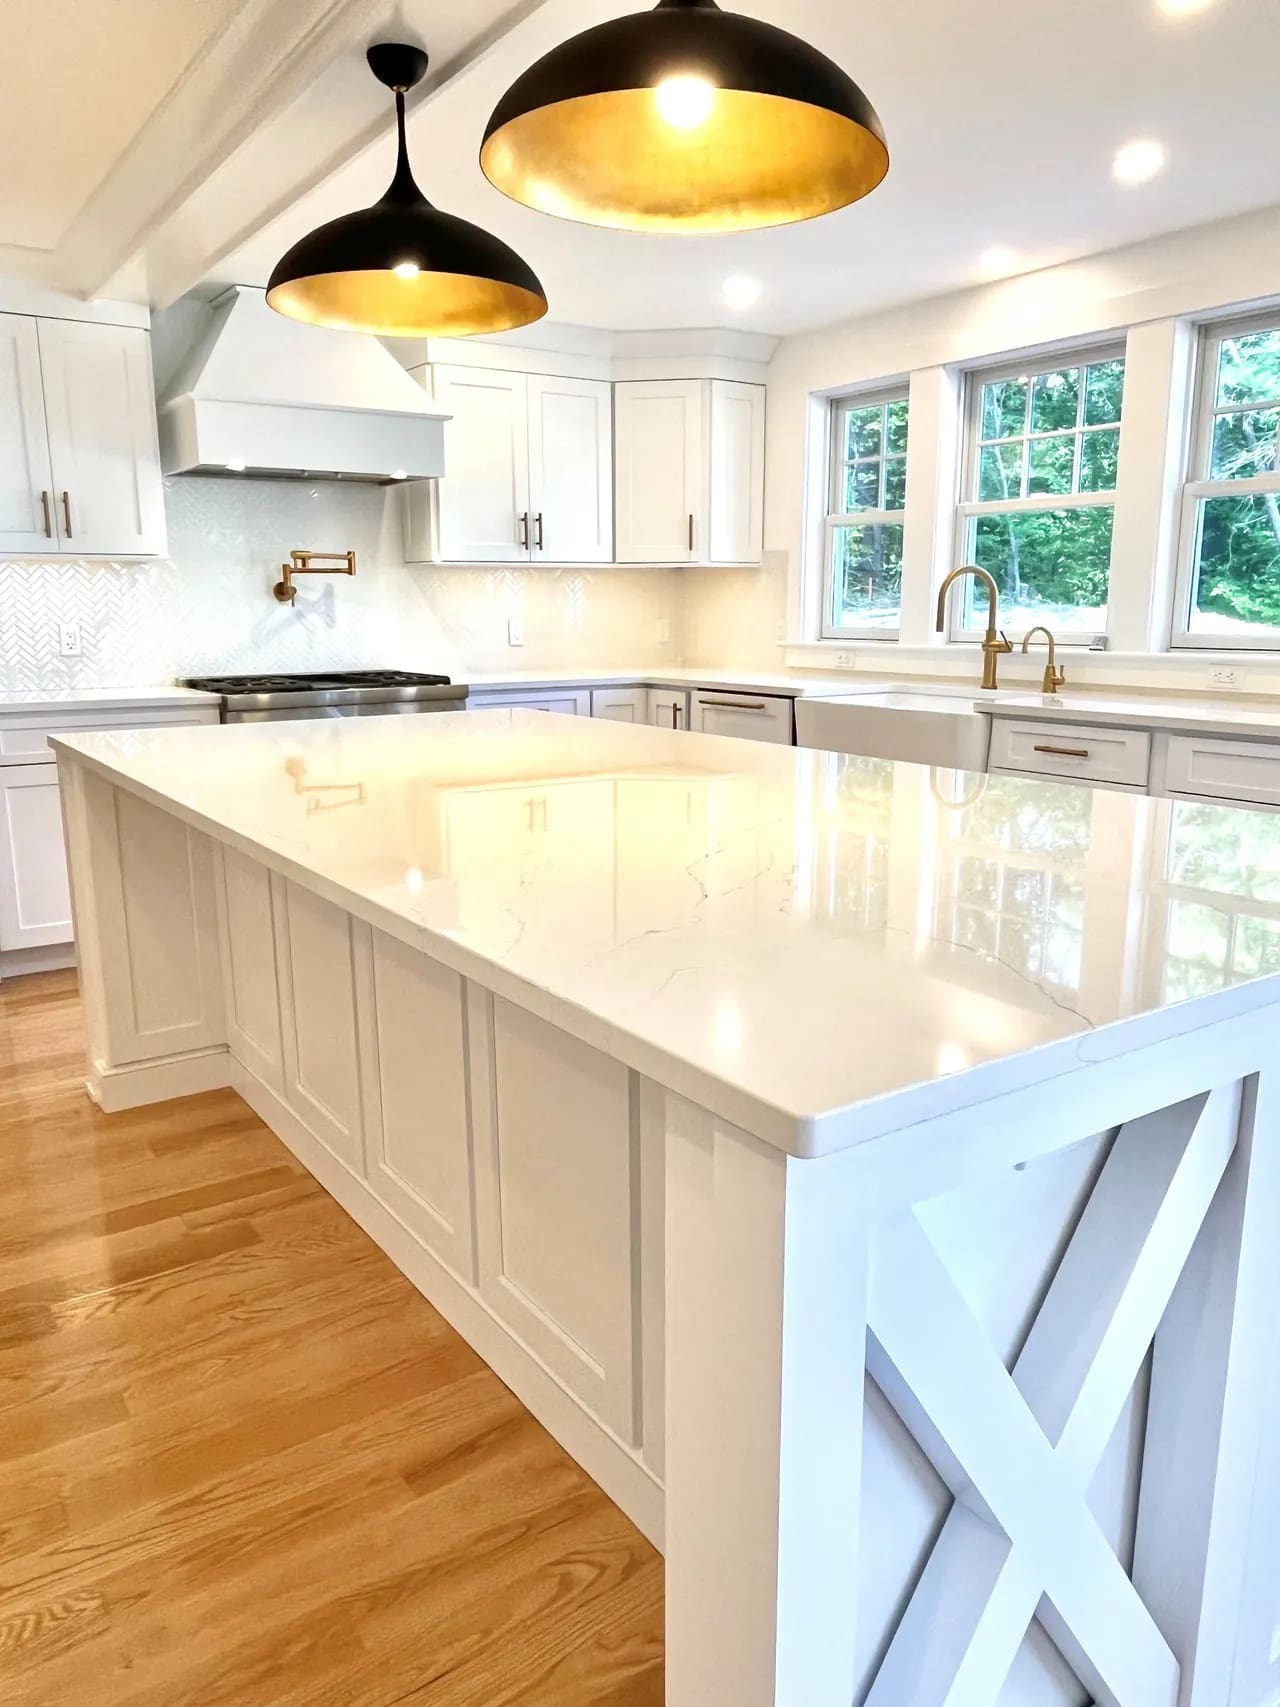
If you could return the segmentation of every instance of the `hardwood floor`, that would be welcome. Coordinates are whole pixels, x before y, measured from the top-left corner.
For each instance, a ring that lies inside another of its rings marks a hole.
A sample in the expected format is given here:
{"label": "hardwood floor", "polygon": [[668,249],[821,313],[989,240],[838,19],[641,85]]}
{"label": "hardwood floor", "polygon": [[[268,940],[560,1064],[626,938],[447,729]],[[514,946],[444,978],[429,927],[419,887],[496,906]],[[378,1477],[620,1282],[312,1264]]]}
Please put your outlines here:
{"label": "hardwood floor", "polygon": [[223,1091],[108,1118],[82,1092],[83,1048],[74,974],[49,974],[0,984],[0,1701],[15,1707],[532,1707],[658,1707],[662,1700],[662,1560],[234,1093]]}

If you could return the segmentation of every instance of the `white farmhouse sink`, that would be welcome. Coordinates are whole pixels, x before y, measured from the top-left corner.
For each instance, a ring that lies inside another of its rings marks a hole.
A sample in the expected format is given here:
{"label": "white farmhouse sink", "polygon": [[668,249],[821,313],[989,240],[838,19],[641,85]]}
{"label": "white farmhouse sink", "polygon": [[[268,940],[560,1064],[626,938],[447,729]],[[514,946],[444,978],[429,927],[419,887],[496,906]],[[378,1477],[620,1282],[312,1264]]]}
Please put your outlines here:
{"label": "white farmhouse sink", "polygon": [[797,740],[799,746],[980,772],[986,771],[991,719],[976,707],[973,692],[894,690],[876,693],[797,699],[795,708]]}

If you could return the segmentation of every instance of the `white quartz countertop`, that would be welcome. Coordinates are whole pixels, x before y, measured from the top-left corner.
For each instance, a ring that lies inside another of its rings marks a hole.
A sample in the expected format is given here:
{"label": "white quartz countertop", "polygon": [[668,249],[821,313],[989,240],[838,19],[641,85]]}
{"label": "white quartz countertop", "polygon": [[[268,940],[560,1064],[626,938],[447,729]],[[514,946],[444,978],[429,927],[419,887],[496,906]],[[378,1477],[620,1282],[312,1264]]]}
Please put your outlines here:
{"label": "white quartz countertop", "polygon": [[219,703],[218,695],[174,685],[141,687],[109,687],[62,689],[37,689],[0,691],[0,712],[27,712],[51,709],[122,709],[187,703],[215,705]]}
{"label": "white quartz countertop", "polygon": [[885,685],[869,677],[829,677],[799,673],[784,673],[708,668],[659,666],[603,672],[529,670],[468,674],[464,672],[458,677],[474,693],[574,686],[593,688],[626,685],[683,688],[703,687],[733,691],[775,694],[787,697],[874,692]]}
{"label": "white quartz countertop", "polygon": [[917,766],[592,720],[496,709],[488,712],[78,735],[54,741],[62,759],[76,759],[639,1070],[797,1155],[821,1154],[1233,1014],[1280,997],[1280,815],[1131,796],[1058,782],[945,774]]}
{"label": "white quartz countertop", "polygon": [[1061,722],[1095,723],[1219,734],[1280,738],[1280,704],[1261,700],[1222,700],[1194,696],[1068,695],[1000,695],[995,698],[974,698],[976,708],[997,717],[1032,718]]}

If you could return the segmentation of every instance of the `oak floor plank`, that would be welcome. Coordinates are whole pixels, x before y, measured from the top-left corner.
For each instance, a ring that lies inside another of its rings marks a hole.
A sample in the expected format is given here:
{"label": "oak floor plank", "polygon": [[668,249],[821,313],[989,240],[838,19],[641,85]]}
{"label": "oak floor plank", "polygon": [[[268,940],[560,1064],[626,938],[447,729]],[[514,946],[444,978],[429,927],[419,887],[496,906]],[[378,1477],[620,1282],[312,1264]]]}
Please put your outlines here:
{"label": "oak floor plank", "polygon": [[0,1662],[0,1700],[31,1707],[661,1707],[662,1570],[659,1556],[231,1091],[104,1117],[84,1096],[80,1014],[74,974],[50,974],[0,985]]}

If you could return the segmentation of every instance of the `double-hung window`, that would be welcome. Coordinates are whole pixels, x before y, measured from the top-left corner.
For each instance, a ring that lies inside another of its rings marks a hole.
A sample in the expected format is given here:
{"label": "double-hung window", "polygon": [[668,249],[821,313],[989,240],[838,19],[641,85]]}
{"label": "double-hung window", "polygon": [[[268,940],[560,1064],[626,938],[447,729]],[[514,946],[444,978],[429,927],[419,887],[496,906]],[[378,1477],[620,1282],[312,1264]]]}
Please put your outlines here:
{"label": "double-hung window", "polygon": [[[1125,363],[1122,349],[1018,363],[969,375],[957,560],[986,568],[998,583],[1002,626],[1017,634],[1043,622],[1062,638],[1086,643],[1105,632]],[[987,623],[986,595],[971,577],[953,594],[952,638],[976,638]]]}
{"label": "double-hung window", "polygon": [[1175,644],[1220,648],[1253,647],[1280,649],[1280,314],[1210,327],[1203,334],[1198,398],[1181,521],[1179,571],[1172,637]]}
{"label": "double-hung window", "polygon": [[905,386],[891,390],[836,399],[831,404],[829,493],[824,531],[824,571],[822,636],[829,638],[896,636],[899,627],[908,426],[908,404]]}

